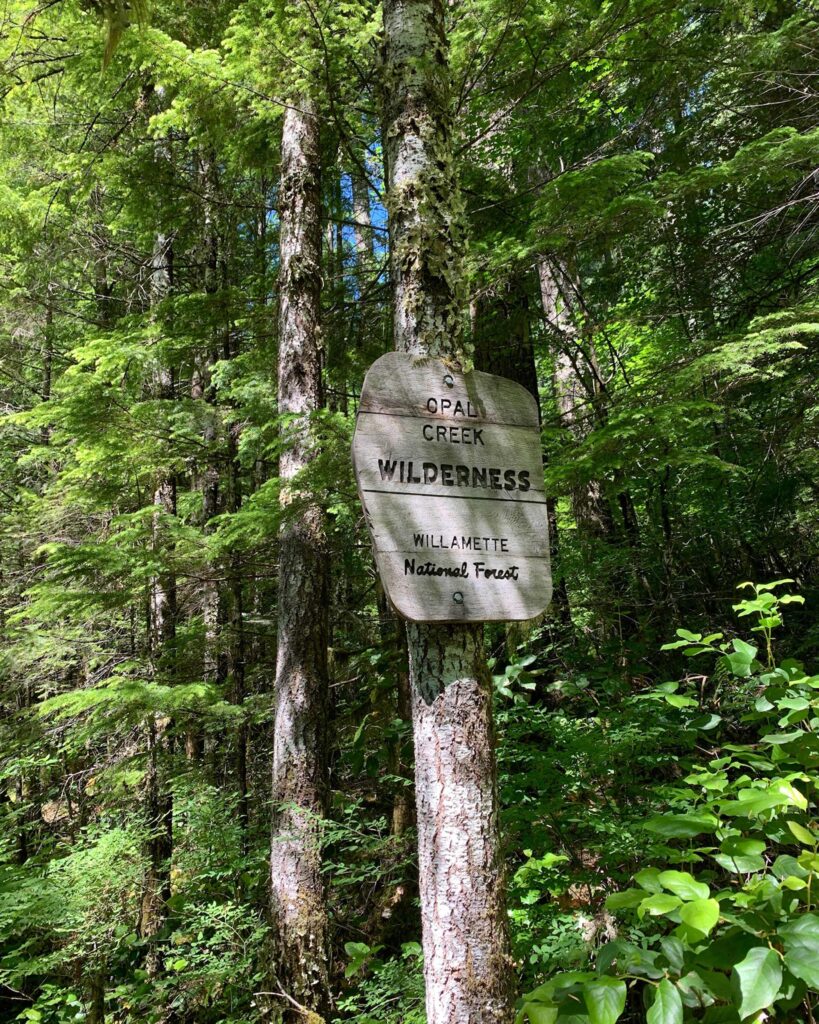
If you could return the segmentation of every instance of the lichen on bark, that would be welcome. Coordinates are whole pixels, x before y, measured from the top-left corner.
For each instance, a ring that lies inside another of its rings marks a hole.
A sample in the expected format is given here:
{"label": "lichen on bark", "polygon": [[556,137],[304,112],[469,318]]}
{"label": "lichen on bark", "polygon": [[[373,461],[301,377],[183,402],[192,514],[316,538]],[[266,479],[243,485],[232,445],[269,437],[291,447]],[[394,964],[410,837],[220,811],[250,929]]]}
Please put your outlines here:
{"label": "lichen on bark", "polygon": [[443,10],[440,4],[407,0],[388,0],[384,6],[385,43],[383,77],[386,130],[385,143],[391,175],[387,199],[391,233],[391,268],[395,295],[393,319],[395,347],[407,351],[449,357],[468,363],[470,355],[462,327],[463,295],[460,267],[463,253],[463,209],[457,186],[451,141],[446,39],[443,30]]}

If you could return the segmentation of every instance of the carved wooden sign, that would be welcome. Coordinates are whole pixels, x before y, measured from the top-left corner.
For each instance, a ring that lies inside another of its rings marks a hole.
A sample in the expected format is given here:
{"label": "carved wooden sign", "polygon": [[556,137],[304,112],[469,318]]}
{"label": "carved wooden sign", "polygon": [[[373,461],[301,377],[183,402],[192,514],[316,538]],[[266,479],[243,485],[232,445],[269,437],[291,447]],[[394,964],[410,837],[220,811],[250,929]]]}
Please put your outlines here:
{"label": "carved wooden sign", "polygon": [[551,597],[548,525],[537,408],[534,399],[520,384],[482,372],[461,373],[440,361],[396,352],[384,355],[371,366],[364,381],[353,443],[353,461],[358,489],[373,542],[378,571],[390,601],[402,618],[422,622],[464,622],[526,620],[543,612]]}

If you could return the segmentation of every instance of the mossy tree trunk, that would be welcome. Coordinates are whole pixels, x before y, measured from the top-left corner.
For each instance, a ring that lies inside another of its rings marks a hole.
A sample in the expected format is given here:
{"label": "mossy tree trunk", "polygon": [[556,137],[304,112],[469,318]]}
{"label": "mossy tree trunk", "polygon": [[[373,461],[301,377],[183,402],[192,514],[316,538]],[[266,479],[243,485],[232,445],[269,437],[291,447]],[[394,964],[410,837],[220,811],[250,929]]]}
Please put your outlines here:
{"label": "mossy tree trunk", "polygon": [[329,564],[323,511],[299,490],[298,476],[312,460],[311,415],[322,406],[319,330],[321,278],[321,217],[319,120],[313,102],[304,96],[284,113],[279,200],[280,232],[278,414],[293,417],[284,427],[288,437],[279,459],[284,505],[289,507],[280,538],[278,597],[278,644],[275,692],[271,866],[272,915],[277,937],[276,978],[283,997],[282,1011],[285,1022],[303,1022],[308,1011],[324,1018],[329,1012],[329,947],[324,885],[321,874],[321,822],[326,810],[328,790],[327,737]]}
{"label": "mossy tree trunk", "polygon": [[[512,1019],[512,963],[509,953],[503,862],[500,844],[491,691],[480,627],[408,624],[408,638],[419,849],[419,868],[428,1024],[509,1024]],[[386,157],[390,172],[389,205],[395,348],[414,354],[463,361],[460,343],[460,207],[451,150],[447,51],[442,0],[384,0]]]}

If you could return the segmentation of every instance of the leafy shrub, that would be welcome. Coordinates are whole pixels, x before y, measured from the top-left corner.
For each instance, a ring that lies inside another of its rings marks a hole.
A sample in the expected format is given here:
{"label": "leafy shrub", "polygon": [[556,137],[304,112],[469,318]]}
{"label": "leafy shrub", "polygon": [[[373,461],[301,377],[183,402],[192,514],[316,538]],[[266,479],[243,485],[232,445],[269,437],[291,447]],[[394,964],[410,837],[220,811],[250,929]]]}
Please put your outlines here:
{"label": "leafy shrub", "polygon": [[[629,993],[642,1000],[648,1024],[680,1024],[684,1021],[725,1022],[761,1022],[770,1016],[785,1020],[812,1020],[819,987],[819,914],[815,910],[816,875],[819,871],[819,824],[816,819],[816,767],[819,762],[819,680],[792,659],[774,664],[772,633],[782,622],[784,606],[803,600],[797,595],[775,593],[788,579],[750,587],[754,595],[734,606],[740,617],[754,616],[763,649],[745,641],[678,630],[679,639],[665,646],[692,658],[715,654],[718,663],[712,676],[687,676],[684,685],[662,684],[643,698],[675,708],[680,730],[696,734],[697,745],[681,783],[661,787],[666,807],[645,819],[644,828],[659,841],[664,863],[646,866],[634,874],[634,886],[609,896],[606,907],[621,915],[631,937],[613,939],[598,950],[594,969],[561,973],[524,996],[517,1018],[519,1024],[613,1024],[624,1013]],[[720,712],[727,681],[740,705],[739,727],[746,733],[745,742],[733,742]],[[721,728],[726,735],[718,746],[714,736]]]}

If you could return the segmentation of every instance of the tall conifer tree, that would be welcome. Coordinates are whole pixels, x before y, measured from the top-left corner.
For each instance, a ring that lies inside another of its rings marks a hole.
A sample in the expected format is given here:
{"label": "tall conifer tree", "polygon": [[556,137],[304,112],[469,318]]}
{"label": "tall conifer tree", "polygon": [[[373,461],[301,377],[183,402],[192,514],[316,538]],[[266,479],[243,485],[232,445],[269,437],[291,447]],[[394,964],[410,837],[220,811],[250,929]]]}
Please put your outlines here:
{"label": "tall conifer tree", "polygon": [[285,422],[286,440],[279,460],[286,520],[280,536],[278,590],[278,648],[275,689],[271,871],[272,912],[278,942],[276,971],[282,992],[291,1000],[285,1007],[285,1020],[303,1021],[305,1009],[325,1016],[329,1005],[329,955],[326,904],[321,868],[320,827],[328,803],[327,756],[329,566],[323,512],[313,499],[299,491],[298,478],[312,458],[311,417],[323,404],[319,339],[321,276],[320,122],[314,101],[303,94],[284,113],[279,201],[280,232],[278,409]]}

